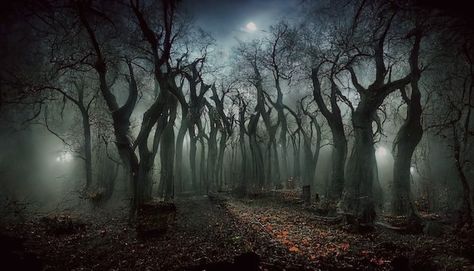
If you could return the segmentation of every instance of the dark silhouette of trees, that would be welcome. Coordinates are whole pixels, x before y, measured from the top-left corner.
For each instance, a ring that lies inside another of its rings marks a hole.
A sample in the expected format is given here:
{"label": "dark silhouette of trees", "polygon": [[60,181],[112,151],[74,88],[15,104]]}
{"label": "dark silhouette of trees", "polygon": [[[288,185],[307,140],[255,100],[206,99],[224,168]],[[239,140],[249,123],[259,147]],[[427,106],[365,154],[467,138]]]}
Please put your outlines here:
{"label": "dark silhouette of trees", "polygon": [[[381,3],[369,3],[366,9],[380,15],[381,20],[376,20],[373,25],[368,19],[369,25],[373,30],[371,37],[367,42],[372,52],[368,54],[368,59],[374,62],[375,78],[366,88],[361,83],[361,78],[357,75],[355,68],[357,61],[350,62],[346,67],[350,74],[352,82],[360,98],[359,103],[352,113],[352,123],[354,131],[354,146],[348,160],[346,175],[351,177],[346,180],[344,203],[344,209],[355,215],[360,223],[366,223],[371,224],[375,218],[375,211],[372,187],[376,177],[374,169],[375,163],[374,136],[372,128],[372,123],[377,120],[376,112],[388,95],[410,83],[418,69],[412,70],[399,79],[393,80],[392,75],[392,68],[387,68],[385,61],[386,45],[390,30],[396,17],[396,11]],[[418,59],[419,53],[419,39],[415,38],[410,54],[411,63],[418,63],[413,59]],[[362,26],[357,25],[357,16],[354,20],[353,31]],[[363,2],[360,8],[365,8]]]}
{"label": "dark silhouette of trees", "polygon": [[[413,216],[415,211],[411,197],[410,181],[411,177],[412,157],[416,147],[421,140],[423,134],[423,130],[421,120],[422,115],[421,94],[419,87],[419,82],[421,74],[421,70],[419,66],[418,56],[415,52],[410,55],[409,63],[412,76],[410,83],[411,91],[410,97],[408,97],[405,87],[400,88],[401,95],[404,101],[407,105],[407,115],[404,122],[398,132],[393,146],[395,158],[394,169],[392,209],[395,214]],[[418,25],[413,33],[414,39],[413,51],[419,51],[422,35],[421,29]]]}

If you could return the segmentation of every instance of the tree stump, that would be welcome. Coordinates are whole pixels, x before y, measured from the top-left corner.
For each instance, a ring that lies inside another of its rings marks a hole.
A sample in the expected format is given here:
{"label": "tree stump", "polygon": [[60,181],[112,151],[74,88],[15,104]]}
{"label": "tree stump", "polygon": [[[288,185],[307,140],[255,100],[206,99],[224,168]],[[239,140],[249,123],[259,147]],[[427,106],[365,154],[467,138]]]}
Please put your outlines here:
{"label": "tree stump", "polygon": [[136,230],[139,237],[156,237],[163,234],[167,231],[169,225],[173,223],[176,215],[176,207],[174,203],[168,202],[152,201],[143,204],[138,208],[137,217],[137,221]]}

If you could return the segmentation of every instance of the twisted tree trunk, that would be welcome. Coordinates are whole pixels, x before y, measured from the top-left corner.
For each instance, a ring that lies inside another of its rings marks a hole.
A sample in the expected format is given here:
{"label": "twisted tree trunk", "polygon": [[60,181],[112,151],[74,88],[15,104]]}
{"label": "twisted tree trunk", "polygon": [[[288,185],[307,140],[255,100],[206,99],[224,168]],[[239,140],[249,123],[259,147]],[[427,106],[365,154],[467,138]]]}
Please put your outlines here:
{"label": "twisted tree trunk", "polygon": [[374,166],[376,161],[373,143],[373,139],[372,122],[375,111],[378,107],[373,105],[365,98],[360,101],[357,109],[353,112],[352,119],[353,123],[355,140],[353,149],[348,161],[347,170],[347,183],[344,198],[344,208],[357,218],[359,223],[370,224],[375,220],[375,206],[373,196],[373,182],[375,177]]}
{"label": "twisted tree trunk", "polygon": [[188,129],[189,123],[187,110],[183,110],[182,106],[182,114],[180,128],[177,135],[176,142],[175,166],[175,176],[176,186],[177,192],[181,192],[184,190],[183,173],[184,169],[183,164],[183,157],[184,139],[186,135]]}
{"label": "twisted tree trunk", "polygon": [[330,97],[331,111],[330,111],[323,98],[320,81],[318,75],[319,67],[312,70],[313,96],[322,114],[328,123],[331,131],[333,142],[332,165],[332,172],[329,193],[329,197],[333,200],[337,201],[341,198],[344,187],[345,179],[345,164],[347,153],[347,144],[341,112],[337,102],[337,96],[339,91],[332,77],[331,80],[331,93]]}
{"label": "twisted tree trunk", "polygon": [[[405,120],[398,132],[395,140],[393,149],[395,154],[394,168],[393,173],[393,185],[392,212],[396,215],[402,215],[411,216],[416,215],[411,196],[411,189],[410,185],[411,175],[411,163],[412,157],[417,145],[422,140],[423,130],[421,123],[422,112],[421,99],[421,93],[418,86],[421,72],[418,66],[418,58],[411,57],[409,62],[413,75],[411,81],[411,96],[409,99],[403,87],[401,91],[402,96],[407,105],[407,115]],[[421,38],[421,32],[417,31],[414,47],[418,50]]]}
{"label": "twisted tree trunk", "polygon": [[85,162],[86,178],[86,182],[85,191],[89,190],[92,184],[93,179],[92,174],[92,144],[91,133],[90,118],[87,109],[83,107],[80,107],[80,112],[81,110],[83,128],[84,146]]}

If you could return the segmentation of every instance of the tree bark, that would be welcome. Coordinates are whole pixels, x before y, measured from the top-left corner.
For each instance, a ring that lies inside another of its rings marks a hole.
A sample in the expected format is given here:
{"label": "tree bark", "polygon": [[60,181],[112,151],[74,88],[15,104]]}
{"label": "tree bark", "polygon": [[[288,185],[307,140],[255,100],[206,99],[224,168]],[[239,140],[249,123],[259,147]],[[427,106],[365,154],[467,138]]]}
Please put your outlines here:
{"label": "tree bark", "polygon": [[82,107],[81,110],[83,130],[84,144],[85,164],[86,180],[85,191],[88,191],[91,187],[93,181],[92,172],[92,145],[91,132],[90,119],[89,114],[86,108]]}
{"label": "tree bark", "polygon": [[356,217],[359,223],[368,224],[372,224],[375,218],[375,208],[373,196],[374,166],[376,161],[375,156],[375,152],[373,144],[373,139],[372,122],[375,111],[378,107],[367,101],[363,96],[362,99],[352,116],[352,120],[354,129],[354,135],[355,139],[354,146],[347,165],[347,182],[345,194],[343,200],[344,209]]}
{"label": "tree bark", "polygon": [[225,175],[224,174],[224,156],[226,148],[227,136],[226,132],[222,130],[221,131],[221,136],[219,140],[219,147],[217,165],[217,170],[216,177],[218,181],[218,189],[222,189],[224,182]]}
{"label": "tree bark", "polygon": [[201,146],[200,159],[200,190],[202,191],[203,186],[205,188],[205,192],[208,193],[209,191],[208,181],[206,167],[206,149],[204,139],[205,138],[201,136],[200,139]]}
{"label": "tree bark", "polygon": [[207,168],[207,187],[213,192],[217,187],[217,147],[217,134],[218,130],[216,121],[217,121],[216,117],[217,117],[212,106],[209,110],[210,126],[210,132],[208,138],[208,147]]}
{"label": "tree bark", "polygon": [[454,136],[454,156],[455,164],[461,185],[462,185],[463,193],[462,203],[460,211],[461,212],[460,217],[458,223],[458,228],[462,228],[466,224],[469,228],[472,227],[473,221],[472,214],[471,191],[470,185],[468,180],[464,172],[461,160],[461,146],[460,141],[457,134],[455,125],[453,126]]}
{"label": "tree bark", "polygon": [[[190,136],[190,152],[189,156],[191,172],[191,178],[192,186],[194,191],[197,191],[198,187],[197,175],[196,168],[196,163],[197,143],[197,138],[194,136]],[[194,128],[195,127],[191,128],[194,129]]]}
{"label": "tree bark", "polygon": [[180,128],[177,135],[176,142],[175,166],[175,176],[176,186],[177,192],[181,192],[184,190],[183,173],[184,169],[183,164],[183,157],[184,139],[186,135],[188,128],[189,123],[187,113],[182,109],[182,116],[181,121]]}
{"label": "tree bark", "polygon": [[412,93],[410,104],[408,109],[407,118],[397,134],[396,141],[394,146],[395,152],[395,156],[393,178],[393,185],[392,212],[396,215],[412,215],[415,210],[412,202],[410,185],[411,175],[411,162],[412,156],[417,145],[421,139],[423,131],[420,123],[421,117],[421,106],[419,102],[419,93],[415,97]]}
{"label": "tree bark", "polygon": [[323,99],[323,95],[321,89],[321,84],[318,76],[319,68],[312,69],[313,96],[321,112],[327,121],[331,131],[333,142],[332,167],[332,174],[329,193],[329,197],[333,200],[337,201],[341,198],[344,187],[345,179],[345,163],[347,155],[347,140],[345,135],[341,112],[337,102],[337,95],[338,89],[331,77],[331,94],[330,96],[331,112],[328,108]]}
{"label": "tree bark", "polygon": [[248,178],[247,171],[247,155],[245,137],[246,131],[245,124],[245,120],[246,104],[239,95],[239,142],[241,161],[240,182],[239,182],[242,195],[245,195],[247,191]]}
{"label": "tree bark", "polygon": [[167,124],[162,136],[161,143],[160,151],[161,165],[161,181],[164,185],[164,200],[166,201],[170,200],[174,198],[174,174],[173,176],[174,163],[175,139],[175,135],[173,125],[173,121],[169,121]]}
{"label": "tree bark", "polygon": [[[422,138],[423,132],[421,121],[422,114],[421,95],[418,84],[421,72],[418,66],[418,58],[410,57],[410,67],[413,75],[411,81],[411,96],[409,99],[403,87],[401,91],[402,96],[407,105],[407,115],[405,120],[398,132],[395,140],[393,149],[395,154],[394,160],[393,183],[392,212],[396,215],[402,215],[411,216],[416,215],[414,205],[411,196],[411,160],[416,147]],[[421,38],[421,33],[419,30],[416,34],[414,49],[418,50]]]}

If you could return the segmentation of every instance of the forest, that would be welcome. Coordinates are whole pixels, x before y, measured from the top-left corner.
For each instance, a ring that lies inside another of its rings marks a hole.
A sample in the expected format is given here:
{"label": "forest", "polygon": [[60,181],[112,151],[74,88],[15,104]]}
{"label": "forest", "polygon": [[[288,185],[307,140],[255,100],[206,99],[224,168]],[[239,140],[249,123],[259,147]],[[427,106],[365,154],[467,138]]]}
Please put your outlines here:
{"label": "forest", "polygon": [[474,270],[473,188],[474,122],[474,22],[469,1],[387,0],[21,0],[0,2],[0,270]]}

